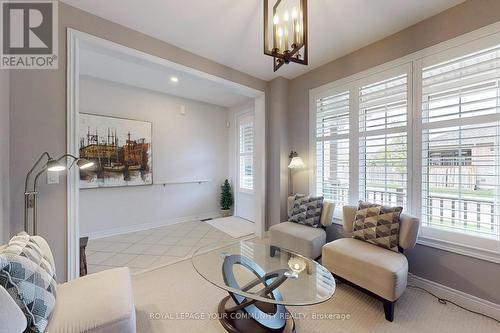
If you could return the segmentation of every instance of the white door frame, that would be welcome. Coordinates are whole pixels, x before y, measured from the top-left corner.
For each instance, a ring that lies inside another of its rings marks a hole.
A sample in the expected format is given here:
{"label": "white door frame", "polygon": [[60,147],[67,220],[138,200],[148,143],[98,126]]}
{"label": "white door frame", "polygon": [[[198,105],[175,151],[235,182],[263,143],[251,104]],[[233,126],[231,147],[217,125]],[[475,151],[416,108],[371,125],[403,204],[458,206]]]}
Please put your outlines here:
{"label": "white door frame", "polygon": [[[264,236],[265,228],[265,207],[266,193],[265,188],[266,180],[265,111],[265,92],[204,72],[172,62],[163,58],[145,53],[92,35],[68,28],[67,33],[67,152],[76,156],[79,152],[78,142],[79,124],[78,125],[79,103],[80,51],[82,47],[88,46],[97,47],[110,50],[167,67],[176,69],[224,85],[240,94],[254,99],[254,117],[255,135],[254,144],[255,156],[261,156],[254,161],[255,209],[255,234],[260,237]],[[79,275],[79,186],[79,178],[77,169],[73,167],[67,174],[67,252],[68,280],[76,279]]]}
{"label": "white door frame", "polygon": [[[240,176],[239,151],[240,147],[239,126],[239,119],[249,114],[253,115],[254,135],[254,148],[255,148],[255,127],[256,129],[255,120],[255,115],[254,108],[248,108],[234,113],[233,123],[235,124],[234,136],[235,148],[233,156],[229,157],[233,159],[235,173],[234,177],[235,179],[234,184],[235,182],[234,197],[235,195],[234,206],[234,214],[237,215],[239,206],[240,193],[245,193],[250,194],[254,197],[254,203],[255,201],[255,172],[254,175],[254,189],[249,193],[249,191],[244,191],[240,190]],[[253,158],[253,167],[255,171],[256,158],[255,149],[254,149]]]}

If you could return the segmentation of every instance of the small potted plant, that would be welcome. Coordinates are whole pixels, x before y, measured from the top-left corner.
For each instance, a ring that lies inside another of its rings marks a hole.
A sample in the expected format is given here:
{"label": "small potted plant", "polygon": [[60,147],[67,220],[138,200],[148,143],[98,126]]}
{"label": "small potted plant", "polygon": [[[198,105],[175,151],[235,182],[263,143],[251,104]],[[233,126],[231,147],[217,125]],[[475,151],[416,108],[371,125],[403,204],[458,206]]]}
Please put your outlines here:
{"label": "small potted plant", "polygon": [[221,187],[222,192],[221,193],[220,206],[221,204],[221,213],[222,217],[226,217],[231,216],[231,207],[233,204],[233,198],[231,190],[231,186],[228,180],[229,179],[226,179]]}

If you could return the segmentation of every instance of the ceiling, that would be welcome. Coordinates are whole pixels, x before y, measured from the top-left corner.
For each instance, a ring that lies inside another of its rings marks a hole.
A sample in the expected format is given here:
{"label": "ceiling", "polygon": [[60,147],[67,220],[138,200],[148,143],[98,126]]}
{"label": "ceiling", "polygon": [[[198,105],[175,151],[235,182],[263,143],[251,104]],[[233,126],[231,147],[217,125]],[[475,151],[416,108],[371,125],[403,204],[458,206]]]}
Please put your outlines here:
{"label": "ceiling", "polygon": [[[172,95],[225,107],[231,107],[248,102],[251,98],[241,93],[237,87],[233,87],[223,83],[214,81],[164,64],[160,64],[112,50],[82,43],[80,47],[80,64],[79,71],[82,75],[157,92]],[[172,82],[171,77],[177,78],[178,82]]]}
{"label": "ceiling", "polygon": [[263,0],[134,0],[61,0],[66,3],[159,39],[191,52],[264,80],[269,80],[281,76],[291,79],[308,71],[403,29],[460,3],[465,0],[309,0],[309,66],[290,64],[281,68],[278,72],[274,73],[272,67],[272,58],[264,55],[262,38]]}

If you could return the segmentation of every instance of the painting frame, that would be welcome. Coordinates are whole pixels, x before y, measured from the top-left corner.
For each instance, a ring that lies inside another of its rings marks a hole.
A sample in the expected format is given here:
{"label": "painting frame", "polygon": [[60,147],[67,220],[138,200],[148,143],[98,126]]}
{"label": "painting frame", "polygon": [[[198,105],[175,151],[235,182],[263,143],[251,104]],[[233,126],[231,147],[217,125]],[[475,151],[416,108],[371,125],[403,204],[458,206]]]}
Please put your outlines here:
{"label": "painting frame", "polygon": [[[125,180],[121,183],[115,184],[104,184],[88,185],[82,186],[82,170],[80,170],[79,181],[79,189],[81,190],[104,189],[130,187],[145,186],[150,186],[154,185],[153,142],[153,122],[146,120],[122,117],[114,116],[116,115],[101,114],[89,112],[80,112],[78,121],[79,123],[79,138],[80,142],[79,147],[79,157],[88,159],[95,162],[95,160],[82,155],[81,147],[82,133],[86,130],[82,128],[82,117],[100,118],[112,122],[114,121],[121,122],[135,123],[136,125],[141,124],[147,126],[148,137],[143,138],[148,145],[147,155],[148,173],[146,181],[131,183]],[[118,134],[118,130],[114,128],[116,137]]]}

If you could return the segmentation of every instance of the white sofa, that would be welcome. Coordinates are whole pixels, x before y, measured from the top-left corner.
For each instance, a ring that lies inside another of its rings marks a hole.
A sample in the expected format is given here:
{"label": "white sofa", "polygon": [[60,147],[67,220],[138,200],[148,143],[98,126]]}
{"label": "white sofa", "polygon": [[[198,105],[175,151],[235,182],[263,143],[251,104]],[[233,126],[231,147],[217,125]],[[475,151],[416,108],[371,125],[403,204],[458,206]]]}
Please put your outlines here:
{"label": "white sofa", "polygon": [[[136,333],[136,321],[130,273],[128,268],[122,267],[88,275],[57,286],[56,305],[50,317],[45,333],[77,333],[81,332],[118,333]],[[27,322],[24,314],[4,288],[0,286],[0,333],[14,333],[23,332],[26,328]],[[49,247],[43,238],[37,236],[37,243],[45,244],[42,249],[53,264],[53,257]],[[0,246],[0,251],[6,246]]]}

